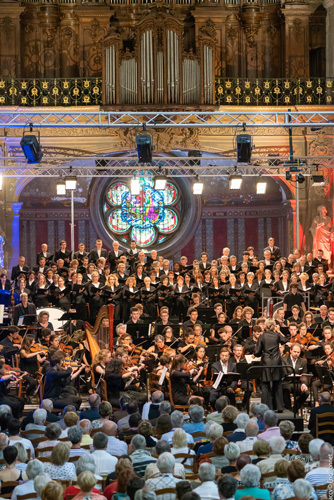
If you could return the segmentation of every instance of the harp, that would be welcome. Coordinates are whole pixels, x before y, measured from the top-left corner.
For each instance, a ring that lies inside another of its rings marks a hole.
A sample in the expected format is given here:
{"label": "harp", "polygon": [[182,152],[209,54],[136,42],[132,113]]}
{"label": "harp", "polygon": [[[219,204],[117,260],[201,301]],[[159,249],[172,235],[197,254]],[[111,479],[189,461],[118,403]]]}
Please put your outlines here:
{"label": "harp", "polygon": [[[96,354],[103,348],[105,344],[109,344],[109,348],[112,353],[113,347],[113,326],[114,310],[115,306],[111,304],[100,307],[94,326],[87,322],[84,323],[84,327],[92,359],[93,360]],[[109,323],[109,327],[105,328],[103,332],[101,331],[101,327],[103,319],[108,319]]]}

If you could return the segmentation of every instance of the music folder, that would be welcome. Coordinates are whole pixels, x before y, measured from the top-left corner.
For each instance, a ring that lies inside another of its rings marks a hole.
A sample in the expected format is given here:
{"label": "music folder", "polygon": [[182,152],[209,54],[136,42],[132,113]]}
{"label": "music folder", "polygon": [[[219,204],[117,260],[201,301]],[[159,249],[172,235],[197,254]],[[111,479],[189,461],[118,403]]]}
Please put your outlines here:
{"label": "music folder", "polygon": [[240,374],[238,373],[233,372],[229,372],[225,374],[221,371],[217,374],[213,374],[213,377],[217,377],[212,387],[214,389],[218,389],[222,384],[230,386],[233,381],[238,381],[240,378]]}

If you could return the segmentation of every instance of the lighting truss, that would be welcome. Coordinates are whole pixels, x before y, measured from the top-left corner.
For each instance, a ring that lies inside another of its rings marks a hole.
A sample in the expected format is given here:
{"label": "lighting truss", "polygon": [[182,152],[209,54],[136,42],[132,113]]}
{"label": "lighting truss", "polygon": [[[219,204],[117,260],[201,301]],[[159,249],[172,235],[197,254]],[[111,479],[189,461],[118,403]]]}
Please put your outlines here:
{"label": "lighting truss", "polygon": [[0,128],[22,128],[32,122],[35,128],[130,128],[141,127],[144,122],[147,128],[214,128],[245,127],[249,128],[260,127],[329,127],[334,125],[334,112],[328,111],[265,111],[261,112],[253,111],[246,111],[188,112],[132,112],[104,111],[88,112],[54,111],[50,112],[42,111],[15,111],[9,110],[0,112]]}
{"label": "lighting truss", "polygon": [[[275,157],[274,161],[272,157],[252,157],[253,165],[237,165],[237,157],[201,157],[201,165],[192,164],[199,157],[153,157],[152,163],[146,164],[140,163],[136,157],[64,157],[49,157],[45,155],[38,168],[25,164],[25,157],[0,157],[0,169],[4,177],[66,177],[69,173],[70,166],[72,174],[78,177],[133,177],[134,173],[139,170],[145,175],[145,171],[149,174],[158,176],[163,168],[166,175],[176,177],[193,177],[197,175],[201,177],[209,177],[226,176],[233,173],[241,174],[245,176],[269,176],[284,177],[288,167],[283,165],[290,160],[288,156]],[[299,158],[298,171],[305,176],[314,175],[314,164],[320,165],[320,169],[334,166],[334,156],[306,156]],[[276,165],[277,160],[281,161],[281,165]]]}

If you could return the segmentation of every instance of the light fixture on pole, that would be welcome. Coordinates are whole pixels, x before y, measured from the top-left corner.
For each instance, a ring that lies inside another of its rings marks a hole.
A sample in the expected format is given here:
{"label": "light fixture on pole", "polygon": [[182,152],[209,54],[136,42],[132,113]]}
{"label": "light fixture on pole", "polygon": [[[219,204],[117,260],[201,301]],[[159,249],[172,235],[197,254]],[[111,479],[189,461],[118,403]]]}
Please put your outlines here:
{"label": "light fixture on pole", "polygon": [[229,178],[229,189],[232,190],[239,190],[241,189],[242,181],[242,175],[238,174],[237,175],[237,170],[235,166],[235,173],[230,175]]}
{"label": "light fixture on pole", "polygon": [[65,177],[65,182],[66,190],[76,190],[77,186],[77,178],[74,176],[69,176]]}
{"label": "light fixture on pole", "polygon": [[198,176],[196,176],[196,179],[193,185],[193,194],[196,195],[202,195],[204,185],[202,181],[201,183]]}
{"label": "light fixture on pole", "polygon": [[66,186],[65,181],[61,180],[59,182],[58,180],[56,187],[57,191],[57,195],[60,196],[64,196],[66,193]]}
{"label": "light fixture on pole", "polygon": [[141,188],[140,182],[138,178],[135,178],[131,179],[131,185],[130,187],[131,195],[135,196],[140,194]]}

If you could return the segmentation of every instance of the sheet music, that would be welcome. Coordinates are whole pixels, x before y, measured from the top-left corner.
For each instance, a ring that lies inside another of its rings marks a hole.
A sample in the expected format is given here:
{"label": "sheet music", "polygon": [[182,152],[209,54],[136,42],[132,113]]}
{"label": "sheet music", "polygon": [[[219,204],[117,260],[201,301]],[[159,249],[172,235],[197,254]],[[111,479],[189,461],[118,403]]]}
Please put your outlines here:
{"label": "sheet music", "polygon": [[253,358],[253,355],[245,355],[246,362],[249,364],[251,364],[253,362],[257,361],[261,361],[261,358]]}
{"label": "sheet music", "polygon": [[215,382],[212,387],[213,389],[217,389],[219,386],[221,381],[224,374],[223,371],[220,371]]}
{"label": "sheet music", "polygon": [[3,324],[4,309],[4,305],[0,305],[0,323]]}
{"label": "sheet music", "polygon": [[161,385],[163,385],[164,381],[166,377],[167,371],[167,367],[165,366],[162,371],[158,384]]}
{"label": "sheet music", "polygon": [[18,322],[18,326],[22,326],[23,325],[24,317],[25,316],[20,316]]}

